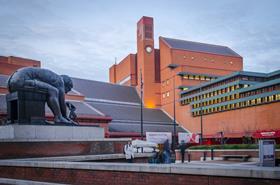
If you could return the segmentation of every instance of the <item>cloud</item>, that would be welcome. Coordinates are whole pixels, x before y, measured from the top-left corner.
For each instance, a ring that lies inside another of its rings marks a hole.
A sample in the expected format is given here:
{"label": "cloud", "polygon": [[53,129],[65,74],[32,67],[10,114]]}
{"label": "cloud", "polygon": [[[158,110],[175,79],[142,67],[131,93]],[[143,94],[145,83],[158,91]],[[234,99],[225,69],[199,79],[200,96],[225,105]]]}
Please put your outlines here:
{"label": "cloud", "polygon": [[199,1],[195,3],[187,1],[159,1],[162,3],[146,1],[136,2],[127,1],[106,3],[102,1],[89,1],[85,0],[79,1],[43,1],[29,0],[25,1],[15,0],[8,1],[0,0],[0,20],[1,24],[0,31],[0,55],[12,55],[36,59],[42,61],[42,65],[61,74],[66,74],[77,77],[97,80],[108,81],[108,69],[114,62],[115,56],[120,60],[130,53],[136,53],[136,23],[142,15],[149,15],[154,17],[155,31],[155,45],[158,46],[157,36],[164,36],[209,43],[227,45],[243,56],[245,70],[249,70],[266,72],[279,69],[279,49],[280,39],[279,35],[280,25],[278,24],[280,15],[276,7],[277,0],[269,5],[263,3],[236,1]]}

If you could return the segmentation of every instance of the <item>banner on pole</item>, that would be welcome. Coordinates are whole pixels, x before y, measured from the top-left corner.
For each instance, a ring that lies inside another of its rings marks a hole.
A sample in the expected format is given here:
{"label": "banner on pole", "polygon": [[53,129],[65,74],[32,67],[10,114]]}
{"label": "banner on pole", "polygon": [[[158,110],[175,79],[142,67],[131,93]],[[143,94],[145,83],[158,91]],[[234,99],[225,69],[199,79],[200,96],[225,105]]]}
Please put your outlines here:
{"label": "banner on pole", "polygon": [[199,143],[199,134],[191,133],[183,133],[179,132],[178,135],[178,141],[180,144],[183,140],[184,142],[185,143]]}
{"label": "banner on pole", "polygon": [[146,138],[148,142],[154,142],[152,143],[163,144],[167,139],[171,145],[172,141],[172,133],[170,132],[146,132]]}

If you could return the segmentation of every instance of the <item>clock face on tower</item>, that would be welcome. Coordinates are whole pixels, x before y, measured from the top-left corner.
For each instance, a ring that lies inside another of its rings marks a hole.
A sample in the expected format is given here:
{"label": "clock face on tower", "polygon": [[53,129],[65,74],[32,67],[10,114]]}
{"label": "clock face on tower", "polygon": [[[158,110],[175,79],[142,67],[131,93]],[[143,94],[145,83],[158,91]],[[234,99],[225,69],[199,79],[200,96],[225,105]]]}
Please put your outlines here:
{"label": "clock face on tower", "polygon": [[153,49],[152,48],[151,46],[146,46],[145,50],[146,50],[147,53],[151,53]]}

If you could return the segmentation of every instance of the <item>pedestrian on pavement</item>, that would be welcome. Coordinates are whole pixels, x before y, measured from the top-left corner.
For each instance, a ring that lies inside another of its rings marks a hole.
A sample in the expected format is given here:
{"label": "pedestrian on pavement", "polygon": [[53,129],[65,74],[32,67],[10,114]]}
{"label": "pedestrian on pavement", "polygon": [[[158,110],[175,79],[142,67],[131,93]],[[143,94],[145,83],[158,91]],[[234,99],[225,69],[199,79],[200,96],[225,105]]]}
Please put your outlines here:
{"label": "pedestrian on pavement", "polygon": [[133,149],[134,149],[131,143],[132,142],[127,142],[129,143],[124,146],[124,150],[125,156],[129,163],[132,163],[133,161],[134,156],[134,152]]}
{"label": "pedestrian on pavement", "polygon": [[185,151],[187,147],[186,142],[185,144],[184,140],[181,140],[179,147],[181,155],[181,162],[184,163],[185,155]]}

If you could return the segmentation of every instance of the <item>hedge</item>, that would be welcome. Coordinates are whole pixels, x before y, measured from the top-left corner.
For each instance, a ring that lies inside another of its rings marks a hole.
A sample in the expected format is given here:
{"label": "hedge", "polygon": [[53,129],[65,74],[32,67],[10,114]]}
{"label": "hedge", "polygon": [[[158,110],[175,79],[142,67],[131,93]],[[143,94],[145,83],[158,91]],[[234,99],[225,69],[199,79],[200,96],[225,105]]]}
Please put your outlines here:
{"label": "hedge", "polygon": [[[258,149],[258,145],[256,144],[226,144],[222,145],[202,145],[192,146],[187,149],[198,150],[202,150],[219,149]],[[275,146],[277,147],[275,148],[280,149],[280,145],[279,144]]]}

